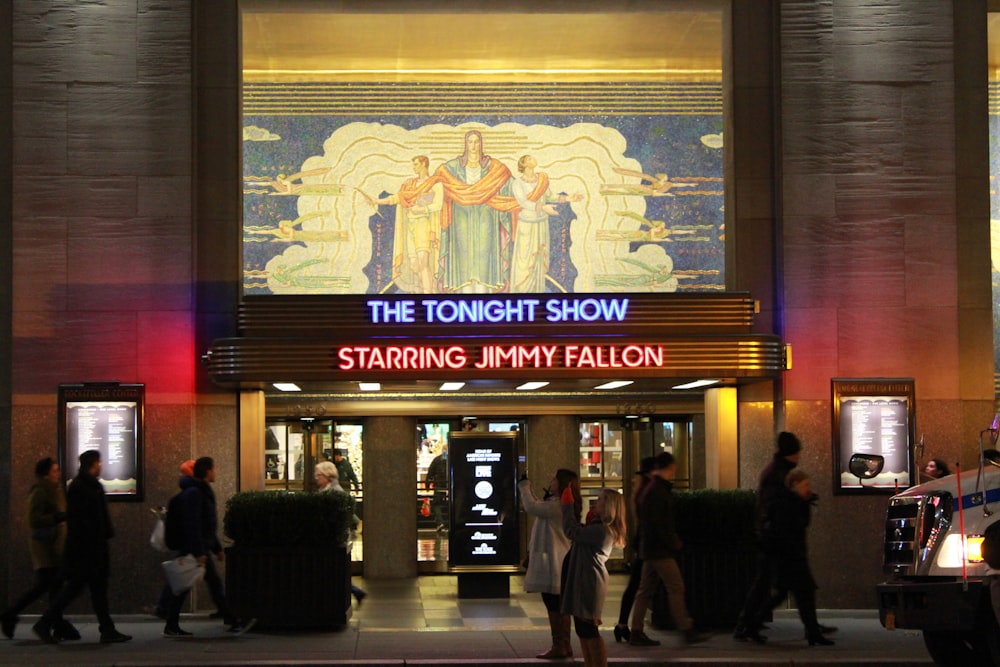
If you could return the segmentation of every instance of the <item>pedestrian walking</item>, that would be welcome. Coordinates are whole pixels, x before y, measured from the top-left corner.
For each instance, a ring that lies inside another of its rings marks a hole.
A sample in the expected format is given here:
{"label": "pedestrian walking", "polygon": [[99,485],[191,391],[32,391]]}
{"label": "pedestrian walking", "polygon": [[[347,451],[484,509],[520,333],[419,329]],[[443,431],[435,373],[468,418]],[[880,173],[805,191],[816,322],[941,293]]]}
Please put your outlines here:
{"label": "pedestrian walking", "polygon": [[764,538],[765,523],[773,502],[784,490],[786,477],[798,464],[801,454],[801,441],[791,432],[780,432],[777,438],[776,447],[772,459],[760,474],[757,493],[757,504],[755,512],[755,533],[757,537],[757,562],[756,573],[737,621],[733,636],[735,640],[762,643],[767,640],[760,633],[762,627],[749,619],[760,619],[757,623],[762,623],[766,614],[763,610],[769,598],[771,584],[775,577],[775,562]]}
{"label": "pedestrian walking", "polygon": [[[320,493],[340,493],[351,497],[339,483],[339,474],[335,465],[329,461],[323,461],[315,466],[314,475]],[[360,522],[359,518],[352,511],[351,524],[344,546],[347,547],[349,543],[354,541],[355,532]],[[352,583],[351,588],[352,594],[356,600],[359,608],[368,593]]]}
{"label": "pedestrian walking", "polygon": [[[631,537],[630,549],[633,555],[630,565],[628,582],[622,596],[618,621],[613,631],[616,642],[629,641],[631,635],[628,623],[630,615],[641,578],[643,560],[639,555],[641,539],[638,526]],[[637,516],[636,503],[649,481],[654,468],[655,457],[645,457],[640,463],[640,469],[636,472],[634,484],[630,499],[633,516]]]}
{"label": "pedestrian walking", "polygon": [[770,506],[764,530],[764,542],[775,566],[771,592],[766,602],[758,611],[759,616],[747,618],[748,627],[761,627],[763,615],[768,614],[792,592],[801,618],[809,645],[833,645],[833,641],[823,636],[835,631],[836,627],[822,626],[817,619],[815,591],[817,587],[809,566],[806,535],[811,513],[811,506],[817,498],[812,492],[808,474],[799,468],[789,472],[785,480],[785,486],[776,496]]}
{"label": "pedestrian walking", "polygon": [[[36,577],[34,585],[0,614],[0,629],[5,637],[12,640],[18,620],[18,614],[43,595],[48,594],[50,603],[54,601],[60,581],[59,570],[62,564],[67,532],[66,527],[67,509],[65,493],[62,486],[60,466],[49,456],[38,461],[35,467],[36,481],[28,494],[27,519],[31,531],[29,542],[32,563]],[[60,616],[53,621],[52,634],[58,640],[80,640],[80,634],[70,622]]]}
{"label": "pedestrian walking", "polygon": [[[205,568],[204,581],[217,608],[229,632],[242,633],[254,625],[255,619],[245,622],[238,618],[228,605],[223,582],[218,573],[212,555],[222,562],[224,554],[217,535],[217,507],[215,495],[211,486],[216,480],[214,461],[211,457],[201,457],[195,461],[192,477],[182,476],[178,483],[182,490],[179,509],[182,513],[183,539],[177,556],[191,555]],[[187,596],[186,592],[172,596],[163,633],[164,638],[190,638],[193,634],[179,627],[180,611]]]}
{"label": "pedestrian walking", "polygon": [[57,643],[60,638],[52,633],[64,610],[86,585],[89,589],[91,605],[98,619],[101,643],[115,643],[129,641],[131,636],[118,632],[110,615],[107,594],[110,571],[110,558],[108,541],[114,537],[114,530],[110,517],[104,488],[99,478],[101,470],[101,456],[98,450],[88,450],[79,455],[79,470],[66,492],[67,514],[67,532],[64,562],[61,575],[64,580],[56,596],[32,630],[44,643]]}
{"label": "pedestrian walking", "polygon": [[602,489],[593,507],[593,518],[585,525],[580,524],[573,511],[574,496],[568,488],[562,495],[563,530],[573,543],[566,558],[561,603],[561,613],[572,615],[576,632],[581,644],[585,667],[604,667],[608,664],[606,646],[598,630],[602,622],[602,612],[608,585],[606,562],[615,546],[623,546],[626,532],[625,519],[625,507],[621,494],[611,489]]}
{"label": "pedestrian walking", "polygon": [[681,632],[685,642],[691,644],[708,640],[707,636],[698,632],[686,608],[684,582],[676,559],[683,545],[676,531],[672,482],[676,472],[675,459],[671,453],[663,452],[655,457],[653,475],[638,501],[637,507],[641,538],[640,553],[643,563],[641,579],[634,603],[629,644],[633,646],[657,646],[661,643],[647,636],[644,631],[644,617],[658,585],[661,580],[667,592],[669,609],[676,628]]}

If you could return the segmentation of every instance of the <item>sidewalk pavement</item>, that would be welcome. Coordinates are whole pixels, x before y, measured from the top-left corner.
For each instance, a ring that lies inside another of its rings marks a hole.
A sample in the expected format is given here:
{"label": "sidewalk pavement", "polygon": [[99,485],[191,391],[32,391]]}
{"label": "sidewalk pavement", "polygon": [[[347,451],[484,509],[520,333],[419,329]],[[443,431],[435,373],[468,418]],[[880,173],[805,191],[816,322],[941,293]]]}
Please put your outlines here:
{"label": "sidewalk pavement", "polygon": [[[502,618],[487,628],[429,628],[417,630],[365,627],[364,621],[352,620],[343,630],[323,632],[275,632],[257,629],[240,636],[226,633],[221,622],[200,614],[182,617],[182,626],[196,635],[190,639],[162,639],[163,621],[147,616],[120,616],[116,619],[119,630],[135,638],[124,644],[101,645],[94,616],[70,617],[83,636],[82,641],[43,645],[30,631],[38,616],[23,616],[13,640],[0,639],[0,665],[111,665],[117,667],[276,665],[352,665],[379,666],[574,664],[570,661],[543,661],[532,656],[548,648],[550,640],[547,628],[504,627]],[[766,646],[735,642],[728,631],[717,631],[708,642],[686,647],[675,633],[648,630],[649,635],[663,641],[662,647],[641,648],[615,643],[610,626],[602,629],[611,665],[730,666],[737,665],[799,667],[846,664],[856,667],[901,667],[933,665],[919,633],[912,631],[887,631],[878,623],[877,612],[869,611],[822,610],[820,615],[826,623],[838,626],[834,647],[809,647],[803,638],[802,626],[794,611],[776,611]],[[575,664],[583,664],[578,641],[574,636]]]}

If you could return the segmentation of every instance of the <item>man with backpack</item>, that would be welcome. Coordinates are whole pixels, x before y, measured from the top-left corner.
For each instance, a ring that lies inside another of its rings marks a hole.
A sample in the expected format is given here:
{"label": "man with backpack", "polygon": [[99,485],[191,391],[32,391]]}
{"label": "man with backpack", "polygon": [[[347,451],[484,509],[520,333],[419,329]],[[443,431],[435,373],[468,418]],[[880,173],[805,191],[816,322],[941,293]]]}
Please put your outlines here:
{"label": "man with backpack", "polygon": [[[180,494],[171,499],[166,521],[166,540],[169,547],[177,549],[178,557],[190,554],[205,568],[204,579],[213,600],[230,632],[243,633],[251,627],[255,620],[244,623],[230,609],[225,594],[224,585],[214,564],[212,554],[222,562],[224,554],[217,535],[217,507],[214,492],[210,486],[215,480],[214,460],[210,457],[201,457],[195,461],[192,477],[181,477],[179,484],[182,490]],[[171,638],[189,637],[193,634],[179,627],[180,611],[187,596],[186,592],[173,596],[169,607],[163,636]]]}

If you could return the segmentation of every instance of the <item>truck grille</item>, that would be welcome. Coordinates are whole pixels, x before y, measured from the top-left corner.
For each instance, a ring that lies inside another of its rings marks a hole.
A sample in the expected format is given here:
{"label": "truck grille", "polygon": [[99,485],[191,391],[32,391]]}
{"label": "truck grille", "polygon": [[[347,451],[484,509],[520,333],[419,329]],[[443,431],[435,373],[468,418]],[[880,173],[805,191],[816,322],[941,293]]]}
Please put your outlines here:
{"label": "truck grille", "polygon": [[951,495],[945,491],[921,496],[909,496],[892,499],[889,504],[885,526],[883,568],[886,573],[899,574],[919,574],[923,566],[930,563],[939,545],[939,539],[950,525],[952,510]]}
{"label": "truck grille", "polygon": [[917,537],[916,528],[921,499],[917,497],[908,497],[901,499],[892,499],[888,508],[885,527],[883,568],[887,572],[897,572],[900,566],[913,566],[915,561],[914,543]]}

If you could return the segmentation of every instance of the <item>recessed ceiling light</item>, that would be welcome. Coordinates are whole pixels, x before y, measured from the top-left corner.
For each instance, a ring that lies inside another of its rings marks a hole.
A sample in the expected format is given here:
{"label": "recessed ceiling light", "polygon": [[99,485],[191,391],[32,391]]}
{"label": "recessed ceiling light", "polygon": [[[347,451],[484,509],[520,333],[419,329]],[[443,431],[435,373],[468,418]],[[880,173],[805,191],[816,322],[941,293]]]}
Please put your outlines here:
{"label": "recessed ceiling light", "polygon": [[281,391],[288,392],[296,392],[301,391],[300,387],[293,383],[283,382],[277,382],[273,383],[273,387]]}
{"label": "recessed ceiling light", "polygon": [[633,384],[634,381],[611,381],[595,387],[595,389],[602,390],[610,390],[620,388],[628,385]]}
{"label": "recessed ceiling light", "polygon": [[440,391],[455,391],[459,390],[465,386],[465,382],[444,382],[439,388]]}
{"label": "recessed ceiling light", "polygon": [[718,383],[718,380],[709,380],[698,380],[690,382],[685,384],[678,385],[671,387],[674,389],[690,389],[713,385]]}
{"label": "recessed ceiling light", "polygon": [[376,382],[359,382],[359,389],[362,391],[380,391],[381,387],[380,383]]}
{"label": "recessed ceiling light", "polygon": [[540,381],[533,382],[527,382],[515,388],[518,390],[528,391],[538,389],[547,386],[550,382]]}

